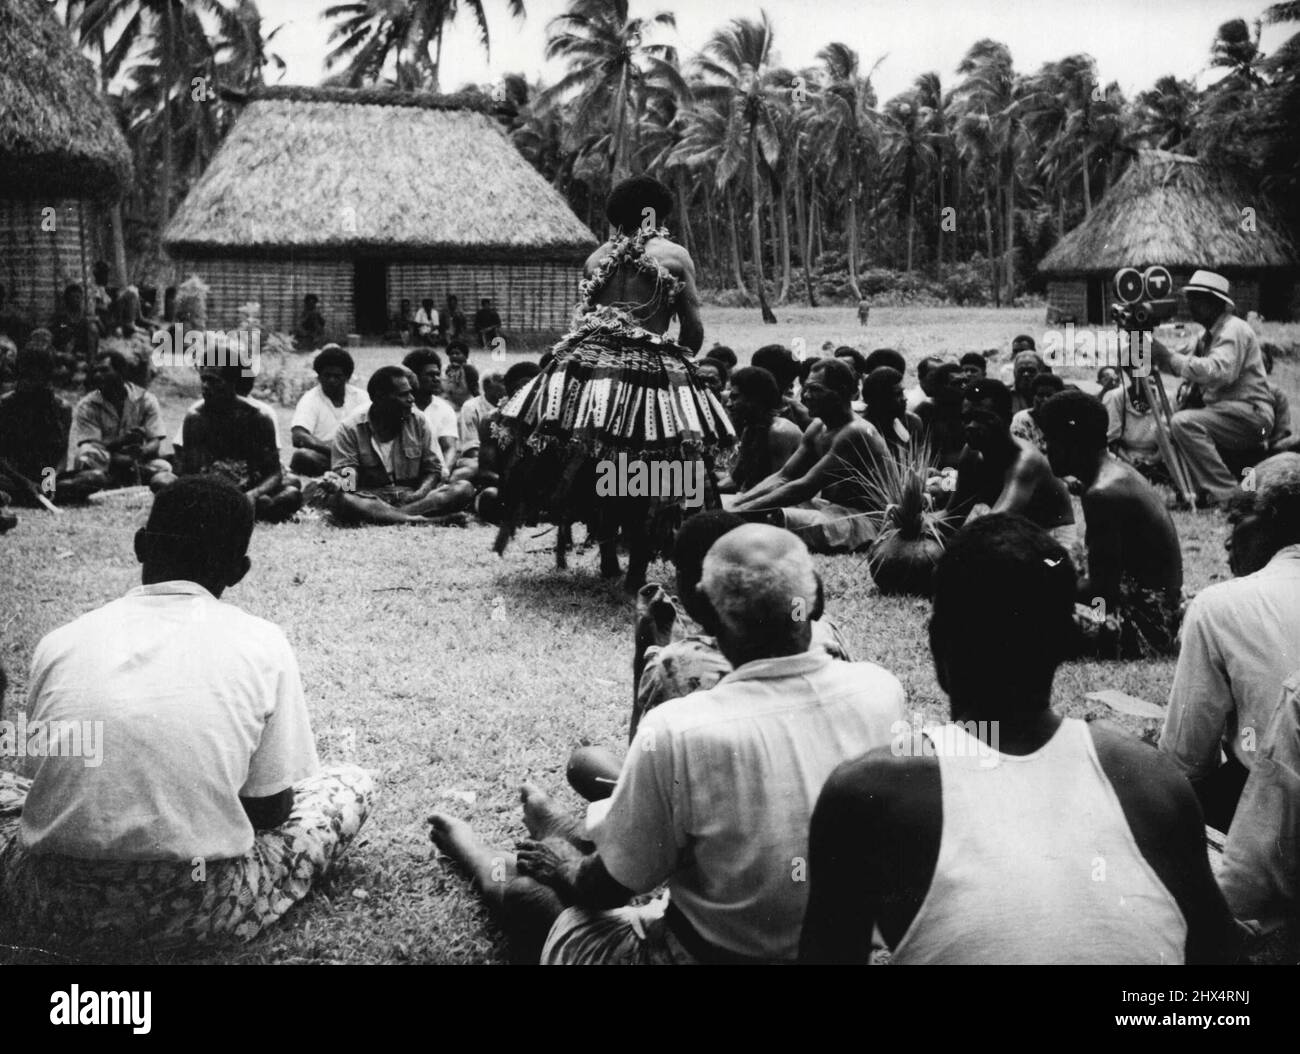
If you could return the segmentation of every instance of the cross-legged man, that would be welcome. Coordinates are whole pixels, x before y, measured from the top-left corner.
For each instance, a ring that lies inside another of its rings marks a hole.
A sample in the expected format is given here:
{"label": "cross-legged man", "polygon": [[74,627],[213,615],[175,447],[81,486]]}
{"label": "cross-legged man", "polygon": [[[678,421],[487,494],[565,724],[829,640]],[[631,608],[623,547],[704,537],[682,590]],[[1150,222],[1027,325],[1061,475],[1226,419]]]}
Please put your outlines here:
{"label": "cross-legged man", "polygon": [[[829,771],[856,751],[887,743],[891,725],[902,717],[903,691],[895,677],[875,665],[838,662],[811,646],[810,622],[783,616],[815,601],[814,564],[805,546],[785,530],[749,523],[718,540],[705,559],[702,588],[718,617],[720,649],[734,668],[711,689],[665,703],[644,716],[603,818],[585,831],[592,853],[573,845],[575,829],[535,787],[524,787],[525,820],[537,840],[524,843],[518,855],[494,851],[476,838],[466,823],[441,814],[431,817],[433,841],[465,867],[516,941],[545,939],[542,961],[557,964],[792,961],[805,905],[806,840],[811,807]],[[651,892],[666,882],[669,894],[640,907],[625,906],[632,895]]]}
{"label": "cross-legged man", "polygon": [[411,372],[402,366],[385,366],[375,371],[368,382],[369,408],[357,412],[342,424],[335,434],[330,475],[324,480],[334,514],[345,523],[396,524],[438,524],[467,507],[473,500],[473,487],[467,482],[444,483],[445,470],[424,415],[416,413]]}
{"label": "cross-legged man", "polygon": [[131,944],[156,950],[228,936],[247,941],[278,920],[337,865],[367,817],[373,785],[368,773],[352,765],[321,770],[295,655],[281,628],[220,599],[248,574],[253,512],[241,490],[217,476],[190,476],[161,491],[135,541],[142,585],[43,637],[33,656],[28,699],[29,719],[62,730],[61,749],[37,758],[19,820],[8,807],[0,821],[0,939],[37,943],[66,942],[78,956],[101,941],[109,952]]}

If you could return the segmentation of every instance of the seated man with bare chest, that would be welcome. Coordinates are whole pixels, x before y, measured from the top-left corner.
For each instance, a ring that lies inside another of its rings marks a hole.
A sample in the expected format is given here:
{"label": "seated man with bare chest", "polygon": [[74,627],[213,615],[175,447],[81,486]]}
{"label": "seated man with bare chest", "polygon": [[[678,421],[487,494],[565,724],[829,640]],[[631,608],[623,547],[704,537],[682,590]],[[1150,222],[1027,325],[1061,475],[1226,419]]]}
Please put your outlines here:
{"label": "seated man with bare chest", "polygon": [[853,552],[865,548],[877,536],[878,520],[870,514],[877,510],[870,496],[870,484],[888,455],[884,441],[874,427],[854,413],[850,404],[857,391],[856,377],[850,367],[838,359],[819,359],[812,367],[803,388],[803,400],[813,418],[794,453],[778,471],[740,495],[729,507],[742,516],[784,527],[798,535],[813,553]]}
{"label": "seated man with bare chest", "polygon": [[1020,443],[1010,434],[1011,398],[1009,390],[997,380],[982,380],[970,385],[963,405],[966,445],[958,465],[957,489],[949,506],[949,518],[959,524],[990,512],[1022,515],[1047,531],[1079,562],[1075,518],[1067,486],[1055,476],[1046,458],[1035,448]]}
{"label": "seated man with bare chest", "polygon": [[[237,485],[253,506],[258,520],[273,523],[283,522],[293,516],[302,505],[302,495],[298,486],[286,485],[271,420],[261,411],[238,397],[237,387],[242,367],[234,363],[221,366],[205,366],[199,371],[203,402],[187,414],[182,426],[183,443],[178,474],[182,476],[216,474]],[[154,481],[156,491],[171,479],[163,478]]]}
{"label": "seated man with bare chest", "polygon": [[1077,478],[1082,485],[1088,576],[1079,582],[1080,606],[1076,620],[1080,633],[1076,653],[1119,660],[1175,653],[1183,577],[1182,556],[1176,527],[1156,490],[1130,465],[1111,454],[1106,445],[1108,414],[1100,400],[1080,392],[1064,392],[1049,400],[1037,411],[1052,467],[1058,476]]}

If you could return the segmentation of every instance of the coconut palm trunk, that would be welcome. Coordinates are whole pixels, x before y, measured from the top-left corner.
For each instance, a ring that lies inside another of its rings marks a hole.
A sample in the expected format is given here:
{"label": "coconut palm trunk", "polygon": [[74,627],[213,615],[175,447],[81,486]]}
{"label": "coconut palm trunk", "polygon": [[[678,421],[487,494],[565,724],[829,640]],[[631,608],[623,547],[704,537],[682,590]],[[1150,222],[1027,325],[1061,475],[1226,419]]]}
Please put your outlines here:
{"label": "coconut palm trunk", "polygon": [[746,297],[748,293],[743,276],[743,271],[735,208],[735,189],[729,186],[726,191],[726,200],[728,219],[728,227],[736,288]]}
{"label": "coconut palm trunk", "polygon": [[170,103],[175,77],[176,34],[174,5],[167,0],[163,4],[164,45],[162,99],[162,170],[160,176],[158,211],[159,217],[158,237],[161,238],[170,219],[170,206],[172,190],[174,142]]}
{"label": "coconut palm trunk", "polygon": [[983,186],[986,245],[991,270],[991,286],[995,302],[995,307],[1001,307],[1000,270],[994,240],[992,212],[988,185],[986,181]]}
{"label": "coconut palm trunk", "polygon": [[856,300],[860,301],[864,299],[857,280],[858,266],[858,223],[856,194],[851,188],[849,197],[848,212],[848,284]]}
{"label": "coconut palm trunk", "polygon": [[791,283],[792,258],[791,243],[791,236],[789,220],[789,196],[786,181],[782,181],[780,189],[779,200],[779,221],[782,271],[781,302],[785,302],[789,298]]}
{"label": "coconut palm trunk", "polygon": [[761,200],[757,152],[756,125],[751,121],[749,132],[749,148],[751,195],[751,245],[755,270],[755,276],[762,320],[767,324],[776,324],[777,320],[767,300],[765,291],[761,226]]}

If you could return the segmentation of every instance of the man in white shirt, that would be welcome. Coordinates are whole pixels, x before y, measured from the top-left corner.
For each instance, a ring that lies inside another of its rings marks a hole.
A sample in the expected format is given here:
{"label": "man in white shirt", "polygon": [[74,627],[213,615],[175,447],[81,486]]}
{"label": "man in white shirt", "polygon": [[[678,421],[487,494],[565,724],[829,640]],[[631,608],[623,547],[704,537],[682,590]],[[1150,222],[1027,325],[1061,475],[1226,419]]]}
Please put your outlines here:
{"label": "man in white shirt", "polygon": [[1206,587],[1189,605],[1183,623],[1180,650],[1160,745],[1188,775],[1200,798],[1207,824],[1227,832],[1243,787],[1255,763],[1259,744],[1281,699],[1283,683],[1300,665],[1300,454],[1283,453],[1261,461],[1250,478],[1255,490],[1242,492],[1232,512],[1229,561],[1236,578]]}
{"label": "man in white shirt", "polygon": [[[706,555],[701,587],[718,618],[718,645],[734,669],[709,690],[667,702],[645,715],[603,816],[587,828],[594,852],[586,853],[543,794],[524,785],[525,820],[537,841],[522,843],[518,858],[484,847],[463,822],[437,813],[431,819],[434,843],[470,870],[488,901],[502,911],[513,939],[547,933],[541,960],[549,964],[791,961],[796,954],[806,899],[807,832],[813,804],[831,770],[857,752],[889,743],[891,725],[903,717],[904,691],[893,675],[873,664],[841,662],[809,648],[817,588],[812,559],[801,540],[780,528],[749,523],[723,536]],[[666,882],[669,896],[640,907],[623,907],[633,895],[651,892]]]}
{"label": "man in white shirt", "polygon": [[451,474],[458,462],[460,449],[460,427],[457,409],[443,396],[442,359],[432,348],[417,348],[405,356],[402,363],[415,377],[415,406],[424,416],[437,443],[447,473]]}
{"label": "man in white shirt", "polygon": [[439,313],[435,307],[433,298],[426,298],[421,301],[421,307],[416,312],[414,321],[417,337],[425,344],[431,346],[439,336],[440,324]]}
{"label": "man in white shirt", "polygon": [[75,940],[146,943],[160,947],[221,936],[249,939],[279,918],[333,868],[366,819],[372,788],[370,777],[354,765],[321,772],[293,649],[277,626],[218,599],[248,572],[253,510],[239,489],[216,476],[183,477],[159,493],[134,546],[142,567],[142,586],[48,634],[36,647],[29,683],[28,728],[41,721],[47,744],[58,727],[61,750],[37,750],[32,781],[16,836],[0,849],[0,917],[37,941],[56,919],[60,936]]}
{"label": "man in white shirt", "polygon": [[356,411],[365,407],[369,401],[365,391],[348,383],[354,372],[354,361],[348,352],[335,343],[323,347],[312,363],[318,378],[318,385],[308,390],[299,400],[291,422],[291,433],[294,450],[289,467],[302,476],[319,477],[329,469],[332,441],[339,425]]}

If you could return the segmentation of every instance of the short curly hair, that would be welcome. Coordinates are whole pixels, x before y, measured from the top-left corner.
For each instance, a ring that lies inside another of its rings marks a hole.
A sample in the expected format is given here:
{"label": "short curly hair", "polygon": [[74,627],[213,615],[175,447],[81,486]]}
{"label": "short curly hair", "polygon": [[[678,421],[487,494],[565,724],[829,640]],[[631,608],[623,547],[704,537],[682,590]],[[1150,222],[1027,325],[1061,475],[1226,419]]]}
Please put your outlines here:
{"label": "short curly hair", "polygon": [[347,379],[352,377],[355,367],[355,363],[350,353],[334,342],[324,346],[313,359],[313,371],[319,374],[324,368],[339,367],[343,369]]}
{"label": "short curly hair", "polygon": [[[673,195],[662,182],[649,176],[642,175],[625,179],[613,188],[606,201],[606,216],[610,224],[626,235],[632,235],[647,218],[655,228],[663,226],[673,211]],[[651,210],[650,215],[645,214],[647,209]]]}

